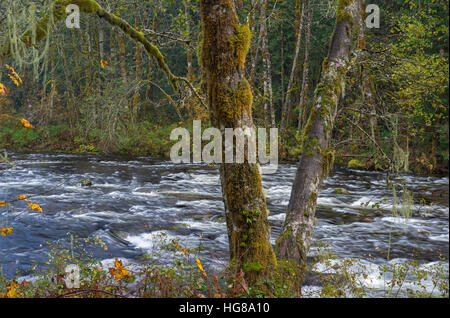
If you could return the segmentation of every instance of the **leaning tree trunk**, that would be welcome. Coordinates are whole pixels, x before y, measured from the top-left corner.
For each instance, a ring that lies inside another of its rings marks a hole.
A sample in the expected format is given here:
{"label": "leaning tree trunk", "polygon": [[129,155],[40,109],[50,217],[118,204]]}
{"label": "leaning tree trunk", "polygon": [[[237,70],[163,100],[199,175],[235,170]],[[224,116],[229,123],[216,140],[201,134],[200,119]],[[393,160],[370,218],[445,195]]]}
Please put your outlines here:
{"label": "leaning tree trunk", "polygon": [[[254,128],[251,111],[252,105],[252,92],[249,84],[245,77],[245,62],[250,40],[250,30],[248,25],[240,25],[235,8],[234,0],[200,0],[202,26],[201,30],[202,35],[199,49],[201,53],[201,64],[205,71],[207,78],[207,88],[211,122],[216,127],[221,130],[223,136],[225,128]],[[270,231],[265,196],[261,181],[260,169],[258,163],[248,163],[247,151],[243,163],[221,163],[220,168],[221,183],[224,201],[229,242],[230,258],[230,269],[237,272],[244,271],[247,282],[252,284],[268,277],[276,263],[276,259],[270,241]]]}
{"label": "leaning tree trunk", "polygon": [[344,88],[344,78],[349,62],[353,39],[356,27],[352,21],[360,9],[359,0],[338,0],[337,20],[328,55],[323,64],[321,79],[316,89],[314,103],[308,121],[303,130],[303,139],[302,150],[291,194],[283,229],[275,244],[278,258],[293,260],[301,264],[305,264],[307,253],[309,249],[315,222],[315,211],[318,193],[323,181],[327,176],[333,164],[334,153],[329,144],[340,97]]}

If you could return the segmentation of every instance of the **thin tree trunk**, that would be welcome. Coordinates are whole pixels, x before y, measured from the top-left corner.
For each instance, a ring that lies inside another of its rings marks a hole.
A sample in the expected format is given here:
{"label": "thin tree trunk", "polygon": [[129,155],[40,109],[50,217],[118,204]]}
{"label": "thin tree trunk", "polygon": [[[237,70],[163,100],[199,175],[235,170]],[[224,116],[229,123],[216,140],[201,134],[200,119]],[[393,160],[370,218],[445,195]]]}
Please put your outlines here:
{"label": "thin tree trunk", "polygon": [[119,51],[120,67],[122,79],[122,82],[125,83],[127,82],[127,78],[126,63],[125,59],[126,49],[123,39],[123,36],[121,32],[119,31],[117,34],[118,43]]}
{"label": "thin tree trunk", "polygon": [[[187,73],[186,77],[190,82],[193,78],[193,68],[192,64],[193,56],[193,52],[189,44],[186,48],[187,60]],[[189,17],[189,10],[188,1],[190,0],[184,0],[184,10],[185,20],[186,30],[188,34],[189,40],[191,36],[191,27]],[[189,94],[191,94],[190,90],[189,89]]]}
{"label": "thin tree trunk", "polygon": [[[236,12],[234,0],[200,0],[202,27],[201,57],[207,80],[208,101],[212,125],[220,129],[224,135],[224,128],[235,128],[254,127],[251,111],[252,99],[251,87],[245,77],[245,61],[250,42],[250,31],[249,26],[240,24]],[[238,273],[243,270],[247,282],[251,284],[268,278],[276,263],[276,259],[270,241],[270,229],[264,191],[262,185],[259,164],[248,162],[248,157],[246,152],[244,163],[221,163],[220,172],[229,242],[230,260],[230,269]]]}
{"label": "thin tree trunk", "polygon": [[[284,28],[280,27],[281,37],[281,69],[280,73],[281,81],[281,108],[279,109],[284,109],[284,102],[285,98],[284,87],[284,34],[283,29]],[[283,116],[283,114],[280,115]]]}
{"label": "thin tree trunk", "polygon": [[[136,89],[135,90],[132,103],[131,116],[131,120],[134,125],[135,122],[137,117],[138,109],[137,109],[140,99],[139,87],[138,83],[140,82],[141,78],[141,66],[142,54],[141,47],[139,43],[136,43],[135,62],[136,67],[135,72]],[[138,29],[138,9],[136,5],[135,10],[135,28]]]}
{"label": "thin tree trunk", "polygon": [[103,60],[105,59],[104,52],[104,31],[103,31],[100,26],[99,34],[98,32],[99,40],[99,51],[100,59]]}
{"label": "thin tree trunk", "polygon": [[288,128],[291,109],[291,98],[294,82],[295,75],[298,63],[300,52],[301,41],[303,25],[303,21],[305,13],[304,5],[306,4],[302,3],[302,12],[300,16],[300,20],[298,24],[296,45],[294,57],[290,75],[287,89],[285,97],[285,101],[283,105],[281,120],[281,134],[283,139],[285,129]]}
{"label": "thin tree trunk", "polygon": [[284,225],[281,233],[276,242],[276,248],[277,254],[280,258],[293,260],[301,264],[305,264],[313,233],[313,228],[316,221],[315,214],[318,193],[323,181],[327,176],[333,164],[334,153],[330,146],[330,141],[340,96],[343,92],[345,76],[352,48],[352,42],[356,27],[353,21],[357,14],[360,14],[359,0],[338,0],[337,19],[327,59],[324,62],[321,79],[316,89],[315,94],[314,106],[311,111],[308,121],[303,130],[303,137],[302,151],[292,189]]}
{"label": "thin tree trunk", "polygon": [[[255,77],[257,65],[258,56],[259,48],[261,44],[261,36],[259,36],[256,41],[255,45],[250,45],[250,66],[251,64],[250,72],[250,76],[249,80],[252,90],[254,89],[255,81]],[[249,20],[248,23],[252,34],[256,34],[255,14],[260,6],[262,0],[252,0],[251,2],[253,10],[249,16]],[[259,35],[261,34],[259,31]]]}
{"label": "thin tree trunk", "polygon": [[[378,143],[379,137],[378,139],[377,125],[378,127],[377,119],[376,104],[374,90],[374,86],[373,82],[368,73],[367,66],[363,63],[361,64],[362,90],[362,101],[364,105],[367,105],[370,113],[369,121],[370,129],[370,133],[372,140]],[[362,59],[365,60],[367,55],[365,50],[366,46],[364,27],[365,27],[364,22],[362,15],[357,18],[357,22],[359,27],[358,32],[358,49],[362,50]]]}
{"label": "thin tree trunk", "polygon": [[48,116],[46,124],[50,123],[52,121],[54,108],[54,99],[56,91],[55,78],[55,66],[54,57],[52,57],[51,64],[51,88],[50,99]]}
{"label": "thin tree trunk", "polygon": [[305,51],[303,71],[301,92],[299,106],[299,112],[297,132],[300,133],[303,122],[303,116],[306,112],[306,108],[308,103],[307,100],[308,91],[309,71],[309,57],[310,41],[311,33],[312,13],[313,15],[312,8],[311,4],[308,9],[308,13],[305,33]]}
{"label": "thin tree trunk", "polygon": [[268,33],[266,11],[267,4],[267,0],[262,0],[260,4],[260,36],[262,43],[263,65],[263,88],[264,94],[263,98],[264,102],[264,111],[265,127],[268,128],[269,126],[274,127],[275,125],[275,121],[273,105],[273,99],[271,73],[271,68],[270,53],[268,45]]}

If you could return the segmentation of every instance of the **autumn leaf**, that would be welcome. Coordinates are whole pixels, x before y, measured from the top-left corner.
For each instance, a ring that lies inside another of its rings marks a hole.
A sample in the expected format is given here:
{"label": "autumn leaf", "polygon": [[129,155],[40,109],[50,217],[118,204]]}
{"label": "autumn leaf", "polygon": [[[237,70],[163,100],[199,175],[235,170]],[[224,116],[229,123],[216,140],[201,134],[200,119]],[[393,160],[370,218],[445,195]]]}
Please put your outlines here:
{"label": "autumn leaf", "polygon": [[196,262],[198,267],[205,277],[208,277],[202,266],[202,265],[199,259],[197,258],[196,257]]}
{"label": "autumn leaf", "polygon": [[14,279],[10,284],[6,286],[7,290],[8,291],[4,294],[0,295],[0,298],[13,298],[17,297],[17,293],[16,291],[20,286]]}
{"label": "autumn leaf", "polygon": [[20,121],[22,125],[26,128],[35,128],[30,122],[23,118],[21,118]]}
{"label": "autumn leaf", "polygon": [[115,268],[109,268],[109,271],[114,280],[118,281],[125,277],[130,277],[132,276],[126,268],[122,265],[122,261],[115,258],[115,260],[114,264]]}
{"label": "autumn leaf", "polygon": [[2,236],[6,236],[12,234],[12,228],[7,228],[1,227],[0,229],[0,233]]}
{"label": "autumn leaf", "polygon": [[0,83],[0,94],[2,95],[6,95],[7,93],[6,86],[4,84]]}
{"label": "autumn leaf", "polygon": [[108,61],[100,60],[100,64],[102,68],[104,68],[110,63]]}
{"label": "autumn leaf", "polygon": [[25,195],[19,195],[15,197],[18,199],[21,200],[28,200],[28,197]]}
{"label": "autumn leaf", "polygon": [[4,201],[0,201],[0,207],[5,207],[6,206],[6,202]]}
{"label": "autumn leaf", "polygon": [[34,127],[30,122],[23,118],[21,118],[20,121],[23,126],[27,128],[34,128]]}
{"label": "autumn leaf", "polygon": [[[20,77],[12,67],[7,64],[6,63],[6,68],[10,70],[13,75],[21,85],[23,83],[22,79]],[[18,83],[15,85],[19,86]]]}
{"label": "autumn leaf", "polygon": [[7,74],[8,76],[16,85],[17,86],[19,87],[20,85],[17,79],[10,74]]}
{"label": "autumn leaf", "polygon": [[29,202],[28,207],[33,210],[37,210],[42,213],[43,211],[41,207],[38,204],[30,203]]}

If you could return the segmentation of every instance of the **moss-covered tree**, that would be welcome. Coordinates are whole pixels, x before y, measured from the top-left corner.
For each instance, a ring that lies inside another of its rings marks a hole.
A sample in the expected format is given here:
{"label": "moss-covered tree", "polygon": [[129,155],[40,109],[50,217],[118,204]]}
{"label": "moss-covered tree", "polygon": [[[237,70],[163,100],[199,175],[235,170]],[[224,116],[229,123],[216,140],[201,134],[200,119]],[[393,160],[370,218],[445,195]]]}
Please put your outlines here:
{"label": "moss-covered tree", "polygon": [[[249,26],[240,24],[233,0],[200,0],[202,32],[200,47],[201,64],[205,71],[207,78],[207,85],[208,101],[212,125],[220,129],[224,135],[224,128],[237,128],[254,127],[252,116],[252,91],[246,78],[244,69],[246,57],[250,42],[250,31]],[[262,186],[259,165],[255,163],[249,163],[246,156],[244,163],[221,163],[220,172],[229,240],[230,258],[230,270],[238,272],[244,270],[247,282],[254,283],[268,277],[276,264],[276,259],[270,241],[268,214],[264,190]]]}
{"label": "moss-covered tree", "polygon": [[336,14],[337,19],[327,58],[323,63],[321,79],[315,90],[314,104],[307,122],[302,132],[302,150],[287,210],[287,214],[282,232],[275,243],[278,258],[293,260],[303,265],[306,261],[306,256],[310,247],[315,221],[315,211],[318,193],[323,181],[328,175],[334,160],[334,153],[330,146],[331,137],[340,97],[344,90],[345,75],[348,67],[357,25],[354,20],[361,10],[359,0],[339,0]]}

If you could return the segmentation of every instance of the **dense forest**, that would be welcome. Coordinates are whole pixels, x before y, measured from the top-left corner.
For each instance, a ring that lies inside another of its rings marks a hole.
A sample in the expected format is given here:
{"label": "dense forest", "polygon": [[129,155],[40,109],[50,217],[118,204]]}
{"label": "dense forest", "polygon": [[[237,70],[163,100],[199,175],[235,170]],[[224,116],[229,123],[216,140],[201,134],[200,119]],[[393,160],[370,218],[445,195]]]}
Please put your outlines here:
{"label": "dense forest", "polygon": [[[220,191],[224,205],[229,257],[226,269],[234,284],[231,292],[219,288],[220,283],[198,287],[183,296],[209,292],[208,297],[251,296],[300,296],[315,227],[319,192],[334,166],[386,174],[386,186],[396,199],[396,187],[390,177],[404,174],[448,179],[449,146],[448,109],[449,52],[448,41],[448,0],[286,0],[37,0],[23,1],[3,0],[0,5],[0,144],[2,168],[9,169],[8,153],[58,153],[84,155],[121,155],[169,160],[171,148],[176,142],[170,138],[172,129],[184,127],[193,132],[193,120],[201,120],[202,127],[233,128],[253,127],[278,128],[278,151],[280,163],[297,165],[288,203],[282,210],[287,215],[275,241],[271,243],[268,204],[259,165],[249,162],[219,165]],[[133,284],[129,272],[117,258],[109,272],[115,281],[124,279]],[[123,286],[100,290],[100,279],[89,295],[99,297],[117,295]],[[12,199],[0,197],[0,209],[11,207],[22,200],[29,200],[24,191]],[[13,228],[0,223],[2,237],[13,238]],[[196,282],[207,275],[197,257],[193,266],[200,270]],[[20,289],[12,283],[5,283],[5,295]],[[30,210],[43,211],[37,199],[29,204]],[[403,183],[402,200],[408,200],[409,193]],[[160,291],[152,296],[178,296]],[[91,187],[91,180],[84,179],[81,185]],[[276,284],[289,285],[287,292]],[[275,287],[265,283],[273,278]],[[174,251],[184,251],[177,243]],[[347,192],[342,187],[334,193]],[[65,288],[54,293],[67,293]]]}
{"label": "dense forest", "polygon": [[[147,54],[142,46],[132,41],[116,26],[111,26],[92,15],[81,15],[80,29],[67,29],[61,21],[51,27],[45,40],[38,43],[38,50],[31,51],[17,37],[33,23],[28,10],[34,10],[32,17],[36,24],[52,2],[20,3],[10,4],[4,1],[1,8],[1,36],[15,39],[14,53],[2,63],[12,65],[25,82],[18,87],[8,78],[8,70],[3,65],[1,81],[9,92],[1,97],[1,114],[26,118],[36,126],[35,130],[24,129],[13,119],[3,116],[0,134],[0,148],[28,150],[122,153],[168,157],[170,149],[169,131],[181,123],[192,127],[192,119],[202,119],[207,126],[208,112],[205,106],[206,85],[204,72],[199,65],[200,16],[197,1],[116,1],[98,2],[104,7],[140,30],[158,46],[173,74],[185,77],[191,83],[193,90],[185,83],[180,83],[180,91],[174,91],[154,57]],[[442,173],[448,169],[448,28],[447,1],[399,1],[378,2],[380,10],[380,28],[360,29],[358,47],[345,80],[345,96],[341,101],[332,138],[338,162],[376,169],[393,169],[426,173]],[[336,1],[242,1],[236,4],[241,21],[248,21],[252,39],[244,71],[253,91],[252,112],[256,126],[279,127],[283,132],[281,147],[283,159],[296,161],[300,152],[299,136],[307,121],[316,88],[329,47],[334,25]]]}

